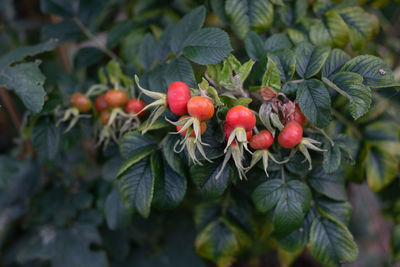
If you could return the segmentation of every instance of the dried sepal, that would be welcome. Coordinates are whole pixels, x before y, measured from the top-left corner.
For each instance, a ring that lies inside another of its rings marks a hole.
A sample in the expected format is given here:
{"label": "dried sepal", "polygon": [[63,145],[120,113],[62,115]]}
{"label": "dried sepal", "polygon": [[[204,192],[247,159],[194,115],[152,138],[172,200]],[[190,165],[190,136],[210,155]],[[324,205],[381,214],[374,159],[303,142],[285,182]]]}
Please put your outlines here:
{"label": "dried sepal", "polygon": [[227,142],[227,146],[225,148],[224,153],[227,153],[228,149],[233,145],[235,144],[234,141],[241,147],[243,147],[248,151],[251,153],[248,148],[247,145],[248,141],[247,140],[247,134],[244,128],[240,127],[236,127],[231,133],[229,137]]}
{"label": "dried sepal", "polygon": [[142,134],[144,134],[149,130],[152,125],[167,109],[167,98],[166,94],[161,93],[157,92],[154,92],[147,90],[140,86],[139,81],[139,79],[137,75],[135,75],[135,80],[138,87],[142,93],[150,97],[151,98],[155,99],[155,101],[147,105],[138,113],[135,115],[138,115],[146,110],[151,109],[149,108],[154,108],[154,109],[149,116],[148,120],[146,122],[146,126],[142,129]]}
{"label": "dried sepal", "polygon": [[308,151],[308,149],[314,150],[319,152],[323,152],[327,150],[323,149],[322,149],[316,146],[317,145],[321,145],[321,142],[315,140],[310,138],[304,137],[298,146],[298,148],[305,158],[305,161],[308,161],[309,165],[309,170],[313,169],[312,168],[312,160],[310,155]]}
{"label": "dried sepal", "polygon": [[80,114],[79,110],[75,107],[71,107],[63,111],[60,112],[58,108],[56,111],[56,116],[62,117],[57,121],[56,125],[57,127],[63,122],[69,121],[69,123],[67,127],[64,131],[64,133],[66,133],[72,129],[76,124],[79,120],[81,118],[89,118],[92,116],[88,114]]}
{"label": "dried sepal", "polygon": [[188,132],[183,140],[179,140],[175,143],[174,148],[174,152],[177,153],[181,153],[186,148],[189,156],[189,161],[191,160],[194,164],[203,165],[196,155],[196,150],[198,150],[202,157],[206,160],[210,162],[212,162],[211,160],[207,158],[206,154],[200,142],[196,142],[195,138],[191,137],[188,137]]}

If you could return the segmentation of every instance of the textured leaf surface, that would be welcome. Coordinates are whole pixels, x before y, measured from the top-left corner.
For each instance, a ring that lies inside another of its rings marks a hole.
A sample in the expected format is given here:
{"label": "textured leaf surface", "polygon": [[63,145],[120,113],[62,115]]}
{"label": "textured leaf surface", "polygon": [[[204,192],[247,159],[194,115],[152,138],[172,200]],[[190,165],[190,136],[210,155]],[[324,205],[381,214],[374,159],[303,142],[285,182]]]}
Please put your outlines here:
{"label": "textured leaf surface", "polygon": [[328,45],[332,47],[343,47],[347,44],[349,37],[349,31],[346,24],[338,13],[334,10],[329,10],[324,14],[323,18],[311,26],[309,35],[311,40],[313,44],[320,46]]}
{"label": "textured leaf surface", "polygon": [[393,73],[387,64],[381,59],[377,57],[369,55],[362,55],[354,58],[347,62],[341,69],[341,71],[354,72],[360,74],[363,78],[363,83],[367,86],[376,87],[374,88],[395,86],[397,84],[394,79]]}
{"label": "textured leaf surface", "polygon": [[154,185],[154,179],[151,167],[150,158],[146,157],[134,164],[126,170],[123,174],[119,176],[119,187],[121,195],[122,200],[125,206],[130,209],[134,209],[138,211],[143,217],[148,217],[150,213],[150,208],[153,197]]}
{"label": "textured leaf surface", "polygon": [[222,161],[219,160],[212,163],[207,163],[202,166],[198,165],[194,165],[190,168],[190,172],[193,183],[197,186],[202,193],[208,198],[212,198],[221,196],[225,191],[228,185],[230,171],[228,166],[225,167],[218,179],[215,178],[217,174],[218,174],[222,167]]}
{"label": "textured leaf surface", "polygon": [[202,6],[193,10],[189,13],[184,16],[176,25],[173,30],[172,34],[171,45],[171,49],[174,54],[177,55],[181,52],[184,46],[185,41],[191,33],[196,31],[200,29],[204,23],[206,10],[203,6]]}
{"label": "textured leaf surface", "polygon": [[308,119],[318,127],[322,128],[329,124],[331,120],[331,113],[330,109],[331,105],[331,101],[329,93],[324,85],[321,81],[314,79],[300,83],[298,86],[296,98],[297,98],[301,110]]}
{"label": "textured leaf surface", "polygon": [[10,90],[14,90],[26,107],[28,109],[34,112],[40,112],[44,104],[44,98],[46,94],[43,87],[45,81],[45,77],[40,70],[38,64],[34,63],[23,63],[11,67],[7,67],[2,71],[0,73],[0,86],[3,85]]}
{"label": "textured leaf surface", "polygon": [[332,199],[337,200],[346,200],[347,198],[346,190],[345,185],[345,177],[342,172],[334,175],[329,175],[325,173],[321,167],[315,167],[312,172],[308,175],[307,180],[311,187],[318,192]]}
{"label": "textured leaf surface", "polygon": [[363,84],[363,78],[359,74],[350,72],[341,72],[334,74],[330,77],[330,81],[335,85],[341,90],[345,92],[344,95],[349,100],[350,104],[349,108],[351,114],[354,119],[358,119],[369,111],[372,101],[371,89]]}
{"label": "textured leaf surface", "polygon": [[305,78],[309,78],[315,75],[320,71],[329,55],[330,49],[329,47],[316,47],[306,42],[299,44],[296,48],[296,71],[300,77]]}
{"label": "textured leaf surface", "polygon": [[184,49],[183,53],[185,57],[201,65],[205,65],[216,64],[225,59],[232,50],[230,43],[229,37],[227,33],[217,28],[206,28],[193,32],[188,37],[184,43]]}
{"label": "textured leaf surface", "polygon": [[357,246],[353,239],[353,237],[347,228],[340,222],[332,218],[322,218],[322,220],[316,218],[312,225],[310,235],[310,252],[314,259],[327,266],[339,266],[343,263],[352,263],[356,260],[358,252]]}

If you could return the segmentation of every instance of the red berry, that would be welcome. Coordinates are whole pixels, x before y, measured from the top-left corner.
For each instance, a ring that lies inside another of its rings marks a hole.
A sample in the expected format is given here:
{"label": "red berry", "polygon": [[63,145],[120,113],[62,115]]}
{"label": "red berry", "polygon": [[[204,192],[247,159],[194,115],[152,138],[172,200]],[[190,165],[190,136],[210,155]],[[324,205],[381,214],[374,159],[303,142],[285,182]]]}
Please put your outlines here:
{"label": "red berry", "polygon": [[127,103],[128,99],[126,92],[119,90],[113,89],[115,90],[110,90],[106,92],[105,96],[105,100],[109,107],[113,107],[113,108],[117,107],[121,107],[125,105]]}
{"label": "red berry", "polygon": [[[139,113],[146,105],[145,102],[139,99],[133,98],[132,100],[131,98],[125,106],[125,109],[126,113],[130,113],[135,114]],[[138,115],[138,117],[142,117],[145,115],[145,111]]]}
{"label": "red berry", "polygon": [[256,118],[252,111],[249,108],[239,105],[231,108],[228,112],[226,116],[226,123],[232,127],[234,128],[238,127],[242,127],[247,131],[252,130],[254,127],[256,123]]}
{"label": "red berry", "polygon": [[209,99],[205,97],[199,96],[194,96],[188,101],[187,106],[188,113],[193,117],[194,117],[201,121],[206,121],[212,118],[212,117],[214,113],[214,109],[213,102]]}
{"label": "red berry", "polygon": [[292,148],[294,147],[301,142],[303,134],[303,130],[301,125],[296,121],[289,121],[280,133],[278,137],[278,141],[280,145],[281,146],[285,148]]}
{"label": "red berry", "polygon": [[250,147],[256,150],[261,149],[266,149],[270,147],[273,143],[274,142],[274,138],[269,130],[263,130],[262,131],[255,135],[250,139]]}
{"label": "red berry", "polygon": [[71,104],[79,110],[79,112],[84,113],[89,112],[92,106],[92,103],[90,99],[85,95],[81,93],[77,92],[72,95],[70,99]]}
{"label": "red berry", "polygon": [[97,97],[95,101],[95,107],[98,113],[100,113],[104,110],[108,108],[108,105],[106,101],[105,100],[105,96],[103,95],[101,95]]}
{"label": "red berry", "polygon": [[187,104],[191,96],[190,89],[184,82],[179,81],[175,81],[168,87],[167,100],[168,105],[172,113],[176,114],[177,115],[183,115],[187,113]]}
{"label": "red berry", "polygon": [[[233,128],[227,124],[225,124],[223,128],[224,134],[225,132],[225,138],[227,142],[229,138],[229,137],[234,129],[235,128]],[[252,136],[252,130],[248,130],[250,131],[246,131],[246,134],[247,140],[250,140]],[[235,140],[232,142],[236,144],[236,141]]]}
{"label": "red berry", "polygon": [[103,110],[100,114],[100,120],[101,120],[103,124],[107,124],[110,118],[111,114],[110,110],[108,109]]}
{"label": "red berry", "polygon": [[302,113],[300,108],[298,104],[296,104],[295,108],[295,112],[293,113],[294,117],[293,120],[296,121],[302,126],[305,124],[306,120],[306,118],[304,114]]}
{"label": "red berry", "polygon": [[[206,122],[202,121],[201,123],[200,121],[200,130],[201,136],[206,130],[206,126],[207,128]],[[193,129],[190,127],[189,127],[192,131],[190,135],[190,137],[195,137],[195,133]],[[179,132],[182,128],[184,126],[176,126],[177,131]],[[189,116],[183,116],[177,121],[180,121],[186,118],[189,118]],[[184,136],[186,136],[187,130],[184,131],[180,133],[180,134]]]}

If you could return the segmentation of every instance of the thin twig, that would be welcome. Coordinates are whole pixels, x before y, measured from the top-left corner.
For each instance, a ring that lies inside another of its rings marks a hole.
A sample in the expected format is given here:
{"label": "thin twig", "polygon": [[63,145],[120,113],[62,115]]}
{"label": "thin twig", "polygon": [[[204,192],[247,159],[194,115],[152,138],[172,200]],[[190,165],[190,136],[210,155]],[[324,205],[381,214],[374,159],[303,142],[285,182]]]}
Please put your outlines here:
{"label": "thin twig", "polygon": [[354,124],[348,120],[341,114],[337,111],[335,109],[331,108],[331,111],[334,116],[340,121],[348,127],[356,137],[361,138],[362,138],[362,134]]}
{"label": "thin twig", "polygon": [[86,35],[86,37],[92,41],[97,44],[97,48],[100,49],[100,50],[111,58],[118,61],[122,66],[123,64],[123,63],[116,54],[112,51],[106,48],[106,47],[103,43],[99,41],[97,37],[89,31],[89,30],[82,22],[79,18],[75,17],[74,16],[73,20],[84,34]]}
{"label": "thin twig", "polygon": [[17,131],[20,132],[21,130],[22,122],[21,117],[18,111],[15,106],[13,101],[8,90],[4,87],[0,87],[0,98],[1,98],[6,110],[10,116],[13,124]]}

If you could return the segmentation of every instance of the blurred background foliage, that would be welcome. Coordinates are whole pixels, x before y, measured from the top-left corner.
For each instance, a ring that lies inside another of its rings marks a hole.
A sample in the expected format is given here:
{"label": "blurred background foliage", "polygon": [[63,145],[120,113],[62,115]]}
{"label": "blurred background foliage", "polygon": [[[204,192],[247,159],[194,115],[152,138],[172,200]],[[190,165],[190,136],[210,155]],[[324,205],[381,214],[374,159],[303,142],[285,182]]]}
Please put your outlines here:
{"label": "blurred background foliage", "polygon": [[[122,206],[117,192],[113,185],[113,179],[120,163],[117,159],[107,160],[117,147],[111,147],[103,153],[96,153],[90,123],[84,124],[65,135],[57,146],[48,145],[44,148],[39,141],[32,143],[26,137],[32,134],[37,136],[36,140],[49,137],[56,144],[60,134],[52,121],[31,114],[38,122],[34,128],[27,123],[24,106],[18,96],[7,94],[0,88],[0,265],[9,267],[16,266],[86,266],[90,267],[113,266],[188,266],[213,266],[196,255],[193,246],[196,233],[192,206],[200,197],[193,192],[176,211],[156,211],[146,220],[137,215],[133,215]],[[40,69],[46,77],[45,88],[53,101],[45,104],[43,112],[62,102],[75,91],[84,91],[97,80],[98,66],[106,64],[113,55],[118,55],[129,75],[151,68],[141,56],[142,40],[150,31],[156,39],[162,38],[163,30],[194,8],[203,3],[211,11],[211,2],[197,0],[88,0],[84,1],[32,0],[1,0],[0,5],[0,55],[18,47],[34,44],[54,38],[62,45],[35,58],[41,61]],[[353,266],[393,266],[393,260],[400,259],[400,181],[398,173],[396,178],[378,194],[374,194],[366,184],[348,186],[347,191],[352,207],[350,227],[359,247],[359,258]],[[380,30],[377,36],[362,49],[360,53],[377,55],[385,60],[394,71],[396,81],[400,80],[400,1],[380,0],[361,0],[361,4],[365,10],[375,15],[380,22]],[[376,92],[374,109],[366,116],[353,124],[367,138],[377,141],[382,134],[399,136],[398,128],[370,123],[390,116],[400,124],[400,95],[395,89]],[[251,251],[241,256],[235,266],[286,266],[293,261],[292,266],[319,266],[307,252],[300,255],[290,255],[282,250],[274,250],[277,244],[267,238],[265,243],[256,244]],[[209,11],[205,25],[223,27],[227,25],[215,14]],[[238,38],[231,38],[232,45],[238,58],[246,56],[242,41]],[[85,31],[95,34],[97,39],[113,54],[105,54],[88,36]],[[194,64],[195,76],[199,77],[204,71],[203,67]],[[52,242],[52,250],[44,249],[45,242]],[[38,153],[40,160],[29,156]],[[359,174],[348,174],[356,180]],[[269,228],[265,226],[264,233],[268,235]],[[4,107],[12,108],[13,112],[8,112]],[[53,157],[58,160],[46,160]]]}

